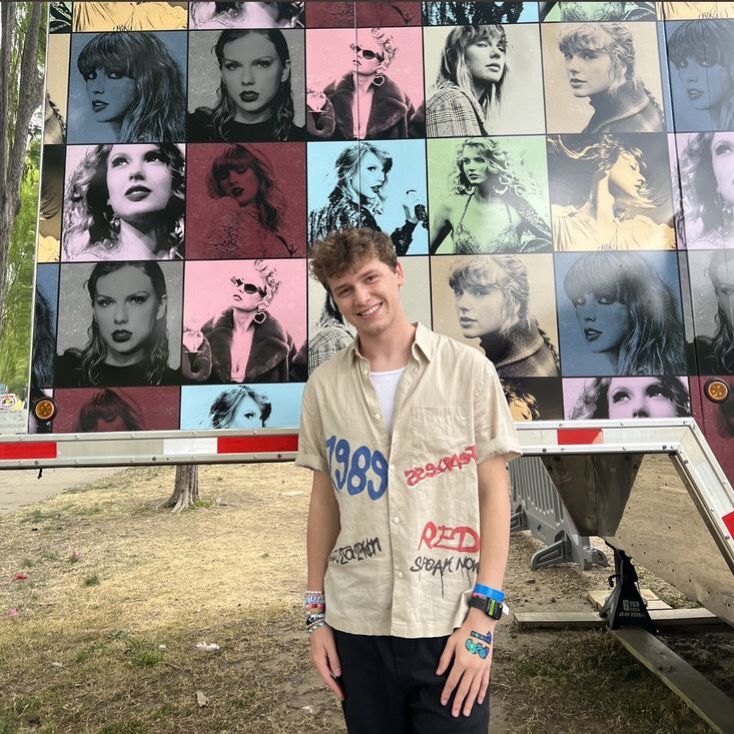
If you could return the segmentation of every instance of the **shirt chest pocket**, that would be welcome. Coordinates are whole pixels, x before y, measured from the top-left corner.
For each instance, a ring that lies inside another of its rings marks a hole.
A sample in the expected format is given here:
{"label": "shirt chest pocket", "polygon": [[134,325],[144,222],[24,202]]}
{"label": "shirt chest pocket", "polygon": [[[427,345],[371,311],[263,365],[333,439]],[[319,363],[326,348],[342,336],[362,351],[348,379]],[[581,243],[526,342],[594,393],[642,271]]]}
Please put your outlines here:
{"label": "shirt chest pocket", "polygon": [[416,464],[438,463],[442,458],[463,453],[473,442],[470,416],[451,408],[423,406],[412,408],[412,417],[411,457]]}

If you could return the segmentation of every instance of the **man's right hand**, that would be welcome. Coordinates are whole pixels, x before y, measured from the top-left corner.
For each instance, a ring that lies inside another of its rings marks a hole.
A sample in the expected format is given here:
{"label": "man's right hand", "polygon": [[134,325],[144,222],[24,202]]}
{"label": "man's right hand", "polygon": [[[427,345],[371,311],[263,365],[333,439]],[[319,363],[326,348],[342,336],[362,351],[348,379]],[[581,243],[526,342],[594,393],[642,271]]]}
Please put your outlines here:
{"label": "man's right hand", "polygon": [[339,700],[343,701],[345,697],[341,688],[335,679],[341,676],[341,669],[336,647],[333,631],[327,624],[311,633],[310,639],[311,649],[311,661],[325,683]]}

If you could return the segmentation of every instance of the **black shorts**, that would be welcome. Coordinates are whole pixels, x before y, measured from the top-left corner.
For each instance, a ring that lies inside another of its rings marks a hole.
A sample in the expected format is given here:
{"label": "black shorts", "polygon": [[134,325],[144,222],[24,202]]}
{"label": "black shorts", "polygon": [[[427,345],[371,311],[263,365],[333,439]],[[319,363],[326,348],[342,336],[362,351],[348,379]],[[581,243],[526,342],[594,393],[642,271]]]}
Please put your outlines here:
{"label": "black shorts", "polygon": [[336,645],[342,672],[339,682],[345,692],[345,700],[342,705],[349,734],[487,734],[489,726],[489,691],[482,705],[475,703],[468,718],[461,713],[456,719],[451,714],[453,695],[445,707],[441,705],[440,696],[451,668],[439,677],[435,673],[439,659],[445,647],[448,637],[410,639],[386,636],[355,635],[334,630]]}

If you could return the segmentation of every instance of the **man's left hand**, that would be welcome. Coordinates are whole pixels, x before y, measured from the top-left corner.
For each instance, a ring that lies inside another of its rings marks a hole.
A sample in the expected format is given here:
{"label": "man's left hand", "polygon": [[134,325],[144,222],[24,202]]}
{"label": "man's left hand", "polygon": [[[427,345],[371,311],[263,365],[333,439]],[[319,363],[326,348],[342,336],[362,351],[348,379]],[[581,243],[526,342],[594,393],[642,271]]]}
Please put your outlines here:
{"label": "man's left hand", "polygon": [[[458,717],[462,711],[465,716],[470,716],[474,703],[482,704],[486,696],[490,677],[493,647],[480,639],[471,636],[472,630],[486,636],[489,631],[493,638],[496,622],[478,609],[470,609],[464,624],[450,636],[440,659],[436,674],[441,675],[451,666],[449,675],[441,695],[441,704],[446,705],[455,690],[451,715]],[[466,645],[468,639],[477,650],[476,643],[490,650],[484,659],[479,654],[470,652]]]}

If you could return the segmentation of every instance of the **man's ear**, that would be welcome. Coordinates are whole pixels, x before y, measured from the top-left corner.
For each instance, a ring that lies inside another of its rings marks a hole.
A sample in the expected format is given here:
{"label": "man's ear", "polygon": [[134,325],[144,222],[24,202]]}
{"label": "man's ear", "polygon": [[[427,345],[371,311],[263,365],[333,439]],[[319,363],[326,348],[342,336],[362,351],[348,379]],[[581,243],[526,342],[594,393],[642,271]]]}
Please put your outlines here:
{"label": "man's ear", "polygon": [[405,278],[404,271],[400,262],[396,263],[395,273],[398,279],[398,286],[402,286],[404,282]]}

